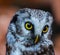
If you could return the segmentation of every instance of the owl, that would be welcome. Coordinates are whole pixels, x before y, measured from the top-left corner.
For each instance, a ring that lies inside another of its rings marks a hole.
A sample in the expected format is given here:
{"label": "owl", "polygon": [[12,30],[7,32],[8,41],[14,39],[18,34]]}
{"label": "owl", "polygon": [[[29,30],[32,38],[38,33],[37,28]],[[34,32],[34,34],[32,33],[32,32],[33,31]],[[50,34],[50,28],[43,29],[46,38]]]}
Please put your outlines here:
{"label": "owl", "polygon": [[11,21],[9,25],[6,37],[7,42],[6,40],[6,46],[7,52],[6,50],[6,55],[54,55],[53,42],[51,40],[52,30],[51,26],[53,21],[53,17],[52,16],[49,12],[37,9],[23,8],[24,9],[20,9],[20,10],[16,12]]}

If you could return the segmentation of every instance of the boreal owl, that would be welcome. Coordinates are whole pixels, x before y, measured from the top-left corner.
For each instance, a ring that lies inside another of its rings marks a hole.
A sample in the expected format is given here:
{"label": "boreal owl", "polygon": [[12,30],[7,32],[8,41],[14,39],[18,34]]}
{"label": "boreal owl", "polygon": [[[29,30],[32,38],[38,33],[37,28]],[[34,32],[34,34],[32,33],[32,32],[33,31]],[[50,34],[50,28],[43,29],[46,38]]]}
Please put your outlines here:
{"label": "boreal owl", "polygon": [[7,50],[6,53],[7,51],[6,55],[54,55],[53,42],[52,44],[51,38],[52,30],[51,26],[53,21],[53,17],[52,16],[49,12],[37,9],[23,8],[24,9],[20,9],[20,10],[16,12],[11,21],[9,25],[6,38],[7,42],[6,47]]}

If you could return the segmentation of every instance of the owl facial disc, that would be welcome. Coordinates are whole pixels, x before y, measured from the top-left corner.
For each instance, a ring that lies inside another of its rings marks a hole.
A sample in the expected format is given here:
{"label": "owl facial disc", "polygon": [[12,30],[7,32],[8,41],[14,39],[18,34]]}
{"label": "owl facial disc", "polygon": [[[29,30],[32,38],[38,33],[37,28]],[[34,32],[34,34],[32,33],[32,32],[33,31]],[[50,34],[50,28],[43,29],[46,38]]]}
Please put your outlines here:
{"label": "owl facial disc", "polygon": [[6,50],[7,54],[5,55],[54,55],[53,43],[50,38],[51,38],[52,32],[52,26],[51,28],[53,20],[53,19],[52,15],[48,12],[42,10],[36,9],[22,8],[24,9],[20,9],[20,10],[16,12],[11,21],[8,28],[6,39],[7,42],[6,43],[7,45],[6,46],[7,52]]}

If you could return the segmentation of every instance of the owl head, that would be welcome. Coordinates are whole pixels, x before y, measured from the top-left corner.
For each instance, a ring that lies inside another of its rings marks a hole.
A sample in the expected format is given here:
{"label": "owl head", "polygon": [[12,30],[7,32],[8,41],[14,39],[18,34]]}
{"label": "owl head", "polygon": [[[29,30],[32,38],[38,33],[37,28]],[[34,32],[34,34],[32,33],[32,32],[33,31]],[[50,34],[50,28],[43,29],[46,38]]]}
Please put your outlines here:
{"label": "owl head", "polygon": [[[23,8],[25,9],[21,9],[18,11],[16,13],[13,17],[13,18],[10,23],[8,30],[7,38],[7,42],[8,42],[10,46],[12,42],[12,44],[16,43],[14,44],[19,47],[22,51],[26,51],[39,52],[40,50],[40,54],[42,52],[43,54],[45,51],[47,55],[48,54],[52,55],[52,52],[51,54],[46,52],[49,52],[49,51],[53,52],[53,44],[51,40],[52,28],[51,27],[53,20],[53,18],[49,12],[42,11],[42,10],[35,9]],[[12,37],[8,37],[9,35],[10,32],[13,36],[14,37],[10,36]]]}

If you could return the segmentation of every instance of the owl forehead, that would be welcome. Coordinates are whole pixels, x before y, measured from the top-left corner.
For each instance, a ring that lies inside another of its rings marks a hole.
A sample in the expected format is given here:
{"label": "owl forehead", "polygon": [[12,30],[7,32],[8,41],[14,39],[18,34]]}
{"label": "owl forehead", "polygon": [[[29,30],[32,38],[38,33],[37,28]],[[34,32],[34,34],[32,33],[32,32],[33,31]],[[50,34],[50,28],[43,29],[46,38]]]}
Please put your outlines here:
{"label": "owl forehead", "polygon": [[39,22],[43,20],[44,18],[46,22],[47,19],[48,21],[50,20],[46,18],[48,17],[48,12],[42,11],[43,10],[32,9],[24,8],[26,9],[21,9],[17,12],[15,13],[18,14],[18,21],[20,19],[22,21],[26,21],[24,20],[29,21],[31,20],[32,22],[35,21],[35,22],[39,20]]}

